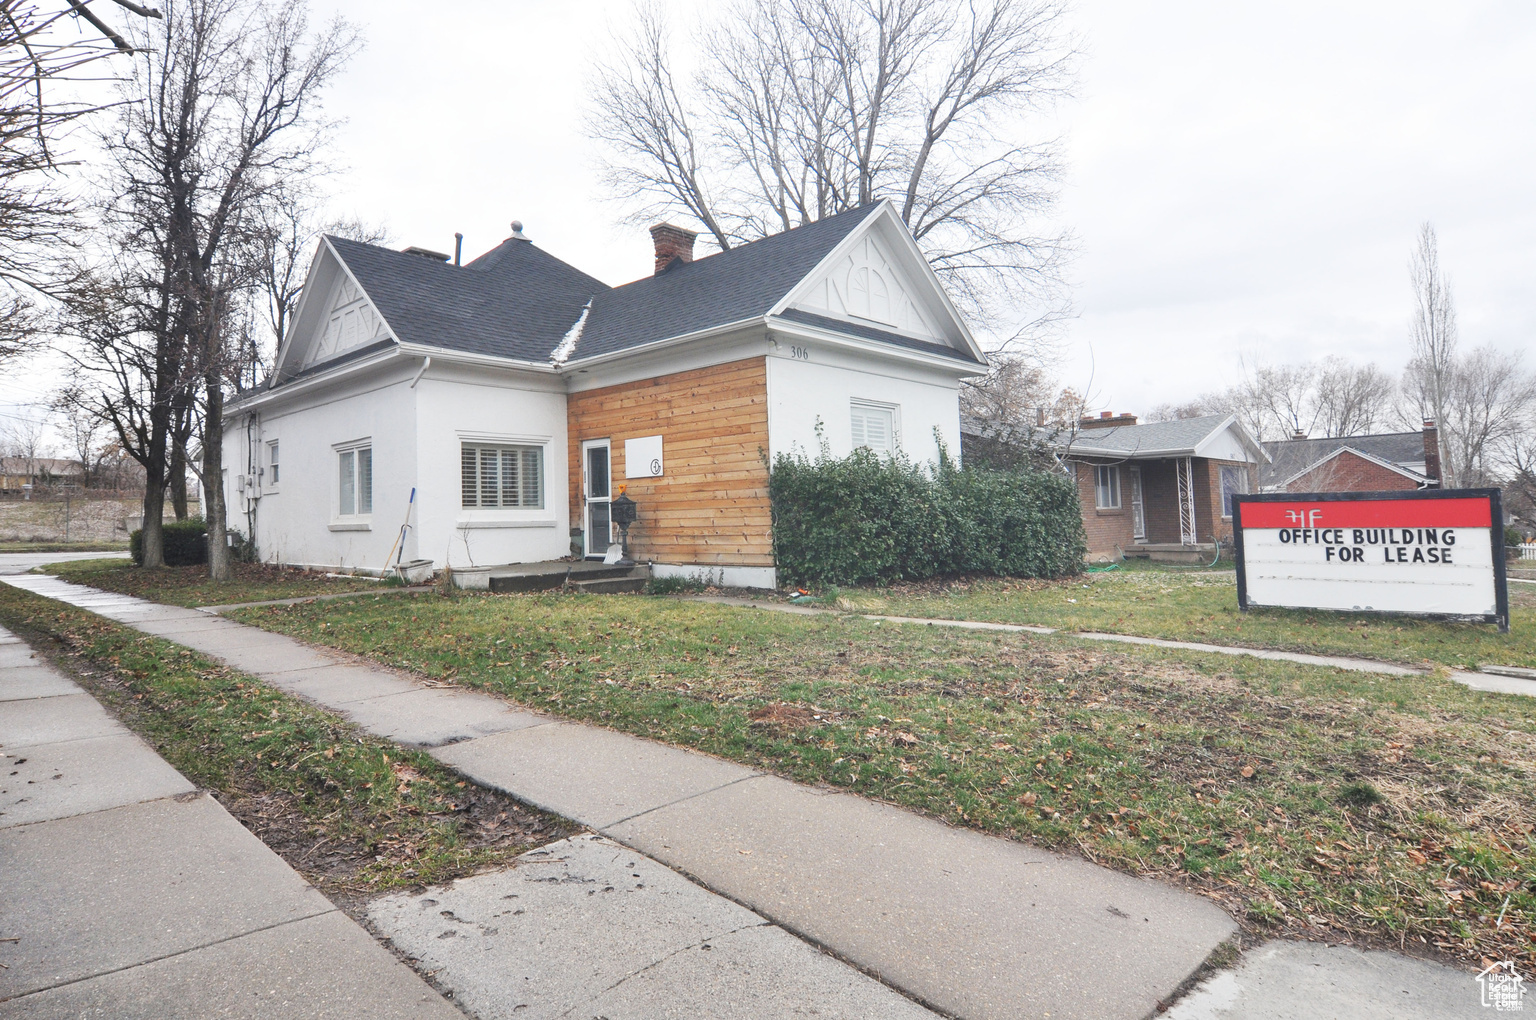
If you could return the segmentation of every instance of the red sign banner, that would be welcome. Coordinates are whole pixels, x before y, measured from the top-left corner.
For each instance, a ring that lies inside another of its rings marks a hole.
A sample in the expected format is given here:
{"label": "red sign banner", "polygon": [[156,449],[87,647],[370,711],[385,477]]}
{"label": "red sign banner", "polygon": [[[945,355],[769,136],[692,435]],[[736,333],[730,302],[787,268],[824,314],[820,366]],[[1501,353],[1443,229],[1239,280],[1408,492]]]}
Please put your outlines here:
{"label": "red sign banner", "polygon": [[1451,498],[1431,500],[1386,499],[1365,499],[1342,501],[1298,501],[1245,503],[1242,509],[1242,527],[1249,529],[1290,528],[1442,528],[1471,527],[1486,528],[1491,526],[1491,507],[1488,498]]}

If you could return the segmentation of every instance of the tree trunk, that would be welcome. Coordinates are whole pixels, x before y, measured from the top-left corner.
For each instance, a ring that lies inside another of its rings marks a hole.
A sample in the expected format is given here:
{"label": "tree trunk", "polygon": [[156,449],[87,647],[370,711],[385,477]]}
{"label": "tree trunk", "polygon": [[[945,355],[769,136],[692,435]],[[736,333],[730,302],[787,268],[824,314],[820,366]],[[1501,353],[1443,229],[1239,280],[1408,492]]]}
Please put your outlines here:
{"label": "tree trunk", "polygon": [[218,373],[214,371],[205,376],[206,410],[203,432],[203,511],[207,529],[210,579],[223,582],[232,580],[232,565],[228,544],[222,456],[223,427],[222,412],[222,386]]}
{"label": "tree trunk", "polygon": [[149,455],[144,462],[144,516],[143,533],[138,537],[144,567],[164,567],[166,563],[166,537],[161,523],[166,512],[166,446],[170,431],[169,408],[162,404],[149,412]]}
{"label": "tree trunk", "polygon": [[174,516],[177,521],[185,521],[189,516],[186,478],[187,468],[187,458],[185,442],[178,438],[172,443],[168,472],[168,488],[171,499]]}

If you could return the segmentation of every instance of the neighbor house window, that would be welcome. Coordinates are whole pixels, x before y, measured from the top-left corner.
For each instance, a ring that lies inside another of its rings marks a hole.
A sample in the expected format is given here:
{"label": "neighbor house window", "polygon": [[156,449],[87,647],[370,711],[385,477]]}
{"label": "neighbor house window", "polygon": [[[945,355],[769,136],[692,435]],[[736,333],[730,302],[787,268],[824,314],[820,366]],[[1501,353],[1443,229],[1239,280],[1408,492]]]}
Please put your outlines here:
{"label": "neighbor house window", "polygon": [[268,444],[268,484],[272,486],[278,485],[280,477],[279,441],[273,441]]}
{"label": "neighbor house window", "polygon": [[372,476],[372,452],[369,444],[339,450],[339,515],[344,516],[359,516],[371,514],[373,507]]}
{"label": "neighbor house window", "polygon": [[855,449],[865,447],[877,453],[892,453],[896,447],[895,428],[895,410],[893,406],[853,400],[851,407],[852,445]]}
{"label": "neighbor house window", "polygon": [[1247,492],[1247,473],[1245,468],[1232,466],[1222,466],[1220,470],[1220,482],[1222,506],[1222,517],[1231,518],[1233,514],[1233,495]]}
{"label": "neighbor house window", "polygon": [[1118,466],[1095,466],[1096,507],[1100,509],[1120,509],[1121,503],[1119,472]]}
{"label": "neighbor house window", "polygon": [[462,505],[467,508],[542,508],[544,504],[543,448],[535,446],[485,445],[465,443],[462,447]]}

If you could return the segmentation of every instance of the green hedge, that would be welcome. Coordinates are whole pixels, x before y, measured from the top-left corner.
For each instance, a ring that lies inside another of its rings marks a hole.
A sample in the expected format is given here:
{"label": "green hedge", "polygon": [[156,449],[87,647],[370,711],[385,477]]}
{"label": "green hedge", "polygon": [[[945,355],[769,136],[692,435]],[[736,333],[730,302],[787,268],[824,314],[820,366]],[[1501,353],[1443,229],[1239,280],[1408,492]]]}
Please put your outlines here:
{"label": "green hedge", "polygon": [[958,470],[945,458],[933,473],[900,458],[880,457],[863,448],[840,460],[823,454],[817,461],[781,454],[772,465],[770,480],[775,556],[782,579],[787,582],[844,584],[925,578],[950,573],[981,573],[1027,577],[1058,577],[1081,571],[1085,545],[1076,490],[1070,478],[1041,471]]}
{"label": "green hedge", "polygon": [[[191,517],[183,521],[168,522],[163,525],[164,560],[167,566],[196,565],[206,563],[208,554],[205,523],[202,517]],[[136,530],[130,534],[130,554],[135,564],[143,565],[142,541],[142,531]]]}

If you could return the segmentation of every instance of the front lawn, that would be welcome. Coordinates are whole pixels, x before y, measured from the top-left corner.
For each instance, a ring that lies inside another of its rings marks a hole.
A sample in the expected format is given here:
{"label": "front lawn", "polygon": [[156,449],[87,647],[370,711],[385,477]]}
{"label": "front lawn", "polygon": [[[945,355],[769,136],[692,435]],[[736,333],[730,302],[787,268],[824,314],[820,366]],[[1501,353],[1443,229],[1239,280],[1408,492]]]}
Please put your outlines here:
{"label": "front lawn", "polygon": [[228,810],[326,894],[348,903],[391,890],[441,882],[507,864],[529,847],[571,834],[570,824],[469,784],[428,755],[363,734],[337,716],[158,638],[149,637],[95,615],[0,583],[0,622],[46,653],[197,786],[211,790]]}
{"label": "front lawn", "polygon": [[1485,956],[1535,962],[1536,701],[1472,691],[1434,676],[1398,678],[1154,649],[1107,649],[1068,639],[884,624],[852,616],[803,617],[645,596],[485,596],[420,594],[241,610],[235,618],[459,684],[500,692],[526,705],[707,752],[806,782],[825,783],[921,810],[950,822],[1066,850],[1127,871],[1182,881],[1220,901],[1253,931],[1441,952],[1470,964]]}
{"label": "front lawn", "polygon": [[206,565],[146,569],[133,566],[132,560],[116,558],[60,562],[37,568],[39,572],[56,575],[68,581],[164,603],[189,607],[224,605],[380,589],[386,584],[376,579],[357,577],[329,577],[319,573],[260,564],[233,563],[234,581],[219,584],[208,579]]}
{"label": "front lawn", "polygon": [[1510,583],[1511,631],[1502,635],[1492,625],[1431,621],[1392,616],[1265,609],[1242,613],[1237,606],[1235,573],[1219,571],[1143,568],[1090,573],[1062,581],[988,579],[897,585],[887,588],[851,588],[828,592],[827,604],[854,611],[876,614],[1041,625],[1076,631],[1091,631],[1327,654],[1343,654],[1401,662],[1475,668],[1485,663],[1536,667],[1536,586]]}

